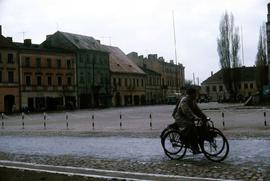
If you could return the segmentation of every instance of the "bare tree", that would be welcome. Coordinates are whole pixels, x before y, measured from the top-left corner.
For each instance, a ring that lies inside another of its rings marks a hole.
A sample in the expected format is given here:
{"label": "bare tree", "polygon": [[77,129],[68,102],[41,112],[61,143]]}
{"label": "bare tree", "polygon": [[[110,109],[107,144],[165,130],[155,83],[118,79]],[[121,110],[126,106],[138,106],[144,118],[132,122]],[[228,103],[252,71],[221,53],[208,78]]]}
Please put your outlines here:
{"label": "bare tree", "polygon": [[240,60],[238,55],[240,47],[240,43],[239,28],[234,26],[234,17],[231,13],[229,17],[228,12],[225,12],[221,19],[220,23],[219,28],[220,33],[218,38],[217,39],[217,49],[219,56],[219,60],[223,75],[223,82],[232,99],[235,100],[238,92],[238,85],[240,80],[239,77],[239,69],[236,68],[241,66],[240,61]]}
{"label": "bare tree", "polygon": [[268,84],[268,79],[267,58],[267,51],[266,46],[267,42],[266,37],[266,30],[265,23],[263,23],[263,24],[260,28],[259,38],[258,45],[258,52],[257,52],[255,64],[256,64],[256,82],[258,90],[262,93],[263,87],[263,86]]}

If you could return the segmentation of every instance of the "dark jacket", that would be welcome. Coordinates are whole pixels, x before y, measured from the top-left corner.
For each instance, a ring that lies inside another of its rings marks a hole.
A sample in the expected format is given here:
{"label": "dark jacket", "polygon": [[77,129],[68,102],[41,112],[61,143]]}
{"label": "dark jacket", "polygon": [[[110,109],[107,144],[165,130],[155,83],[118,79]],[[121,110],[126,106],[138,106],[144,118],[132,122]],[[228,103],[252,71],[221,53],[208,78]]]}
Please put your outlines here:
{"label": "dark jacket", "polygon": [[180,126],[186,126],[187,124],[190,125],[190,124],[194,125],[194,120],[199,118],[202,119],[206,119],[206,118],[205,114],[201,111],[196,102],[196,100],[194,100],[189,96],[184,96],[181,100],[177,108],[177,113],[176,111],[175,119],[176,123]]}

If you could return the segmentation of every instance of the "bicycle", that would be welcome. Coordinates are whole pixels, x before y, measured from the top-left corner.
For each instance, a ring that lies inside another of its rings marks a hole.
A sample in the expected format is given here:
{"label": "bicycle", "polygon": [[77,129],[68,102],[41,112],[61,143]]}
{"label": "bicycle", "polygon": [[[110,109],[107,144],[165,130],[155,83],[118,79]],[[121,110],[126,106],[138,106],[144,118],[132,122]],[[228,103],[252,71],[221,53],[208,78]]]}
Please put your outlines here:
{"label": "bicycle", "polygon": [[[216,162],[220,162],[226,159],[229,152],[229,144],[227,139],[222,132],[218,129],[214,127],[214,124],[209,118],[205,121],[196,121],[195,127],[198,133],[198,138],[197,140],[199,148],[199,153],[203,153],[206,158],[212,161]],[[191,149],[191,145],[188,139],[185,128],[178,127],[175,123],[170,125],[162,131],[161,136],[160,134],[161,139],[161,143],[164,151],[167,156],[172,159],[180,159],[184,157],[188,149],[192,150]]]}

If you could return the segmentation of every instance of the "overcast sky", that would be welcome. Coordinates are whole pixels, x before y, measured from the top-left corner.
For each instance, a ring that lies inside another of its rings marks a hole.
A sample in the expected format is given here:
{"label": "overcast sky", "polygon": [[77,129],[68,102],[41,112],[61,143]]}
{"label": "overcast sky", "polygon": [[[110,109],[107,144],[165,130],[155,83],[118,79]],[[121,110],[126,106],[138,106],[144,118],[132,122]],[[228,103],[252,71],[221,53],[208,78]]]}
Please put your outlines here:
{"label": "overcast sky", "polygon": [[[25,38],[31,38],[33,43],[40,43],[44,41],[47,34],[51,34],[58,30],[68,32],[90,36],[100,40],[104,44],[116,46],[123,50],[126,54],[135,51],[145,56],[148,54],[157,54],[164,57],[166,61],[174,59],[174,44],[172,11],[174,11],[177,53],[178,61],[184,65],[186,78],[191,80],[194,72],[201,82],[210,76],[211,71],[216,72],[220,69],[217,51],[217,39],[219,32],[219,23],[222,15],[225,11],[233,13],[235,18],[235,24],[242,28],[243,32],[244,50],[244,58],[246,66],[253,66],[255,61],[260,26],[267,20],[267,4],[270,0],[131,0],[20,0],[0,0],[0,22],[4,36],[12,36],[14,41],[23,42],[23,33]],[[238,56],[242,58],[241,51]]]}

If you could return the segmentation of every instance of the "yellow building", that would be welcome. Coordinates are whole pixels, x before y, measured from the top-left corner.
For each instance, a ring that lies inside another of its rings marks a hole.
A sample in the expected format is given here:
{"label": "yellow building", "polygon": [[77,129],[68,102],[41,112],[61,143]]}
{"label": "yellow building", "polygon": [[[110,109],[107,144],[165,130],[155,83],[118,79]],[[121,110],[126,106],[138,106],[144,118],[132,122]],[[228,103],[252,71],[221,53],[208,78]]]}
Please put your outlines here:
{"label": "yellow building", "polygon": [[118,47],[108,46],[103,46],[110,54],[109,60],[110,64],[111,78],[111,83],[112,105],[117,106],[138,105],[145,104],[145,85],[146,87],[145,80],[146,76],[144,72],[123,53]]}
{"label": "yellow building", "polygon": [[162,57],[158,57],[157,54],[149,54],[147,58],[142,57],[144,56],[138,56],[137,52],[133,52],[128,54],[128,57],[133,60],[132,61],[138,65],[138,66],[147,68],[160,74],[161,76],[161,83],[160,87],[162,94],[162,102],[166,102],[167,97],[172,94],[175,93],[179,93],[182,88],[184,87],[185,75],[184,71],[185,67],[181,64],[177,64],[177,66],[172,60],[169,62],[165,62],[164,58]]}

